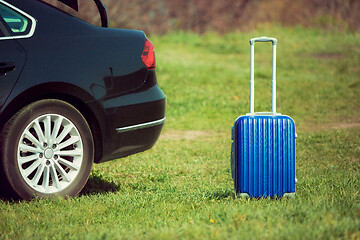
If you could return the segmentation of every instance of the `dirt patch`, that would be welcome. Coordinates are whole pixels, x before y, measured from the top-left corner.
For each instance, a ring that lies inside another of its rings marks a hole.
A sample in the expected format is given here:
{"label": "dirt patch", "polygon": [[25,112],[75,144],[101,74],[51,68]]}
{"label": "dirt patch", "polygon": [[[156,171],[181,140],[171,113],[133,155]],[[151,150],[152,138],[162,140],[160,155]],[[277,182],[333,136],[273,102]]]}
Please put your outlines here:
{"label": "dirt patch", "polygon": [[347,122],[349,123],[343,122],[338,122],[334,123],[329,123],[325,124],[315,125],[310,126],[303,130],[310,131],[317,131],[334,129],[335,130],[345,129],[352,128],[360,128],[360,122]]}
{"label": "dirt patch", "polygon": [[319,53],[312,55],[312,56],[319,59],[338,59],[343,57],[344,56],[340,53]]}
{"label": "dirt patch", "polygon": [[337,129],[354,128],[358,128],[360,127],[360,123],[358,122],[356,123],[336,123],[330,124],[327,126],[328,125],[323,126],[327,129]]}
{"label": "dirt patch", "polygon": [[227,136],[223,133],[206,131],[192,130],[170,130],[163,132],[160,136],[160,140],[209,140],[220,137],[225,137]]}

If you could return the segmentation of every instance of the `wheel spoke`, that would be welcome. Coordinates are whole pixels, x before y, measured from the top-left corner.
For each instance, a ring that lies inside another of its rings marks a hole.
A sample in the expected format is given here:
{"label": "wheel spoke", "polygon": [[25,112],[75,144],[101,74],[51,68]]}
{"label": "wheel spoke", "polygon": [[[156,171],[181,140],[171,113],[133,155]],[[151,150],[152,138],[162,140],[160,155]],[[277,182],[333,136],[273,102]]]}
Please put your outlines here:
{"label": "wheel spoke", "polygon": [[35,160],[39,157],[38,156],[37,154],[33,154],[25,157],[21,157],[20,155],[19,160],[19,164],[21,165],[28,162]]}
{"label": "wheel spoke", "polygon": [[42,186],[44,189],[46,193],[49,189],[50,175],[49,167],[45,167],[43,177],[43,181]]}
{"label": "wheel spoke", "polygon": [[24,144],[21,143],[19,146],[20,151],[35,153],[42,153],[43,151],[43,150],[39,148],[35,148],[31,146]]}
{"label": "wheel spoke", "polygon": [[60,116],[55,120],[55,123],[51,138],[53,139],[57,139],[56,138],[59,132],[61,124],[62,124],[63,118],[64,117]]}
{"label": "wheel spoke", "polygon": [[54,166],[51,166],[50,168],[50,172],[54,187],[56,187],[58,189],[60,188],[60,184],[58,176],[56,170]]}
{"label": "wheel spoke", "polygon": [[54,152],[58,155],[61,156],[68,156],[72,157],[79,156],[83,155],[83,151],[80,149],[76,149],[74,150],[58,151]]}
{"label": "wheel spoke", "polygon": [[43,122],[44,122],[44,126],[45,138],[48,145],[52,144],[51,141],[51,137],[50,139],[51,133],[51,116],[49,115],[47,115]]}
{"label": "wheel spoke", "polygon": [[34,172],[35,169],[38,168],[38,167],[41,163],[43,161],[39,160],[37,160],[34,162],[28,167],[24,170],[24,174],[27,178],[32,172]]}
{"label": "wheel spoke", "polygon": [[42,144],[27,130],[26,131],[24,135],[24,138],[27,138],[29,140],[35,145],[39,148],[43,148],[42,147],[43,144]]}
{"label": "wheel spoke", "polygon": [[45,164],[43,164],[39,167],[41,168],[38,168],[36,173],[35,173],[34,177],[31,182],[32,182],[33,186],[37,186],[38,183],[42,175],[44,174]]}
{"label": "wheel spoke", "polygon": [[58,149],[62,149],[67,147],[79,141],[81,139],[77,136],[74,136],[64,142],[58,145]]}
{"label": "wheel spoke", "polygon": [[67,136],[73,127],[72,125],[67,125],[67,127],[66,125],[60,135],[56,138],[56,142],[59,143],[66,137],[66,134]]}
{"label": "wheel spoke", "polygon": [[70,168],[74,170],[79,170],[80,166],[77,165],[65,159],[60,157],[57,161],[62,164],[65,165],[65,166]]}
{"label": "wheel spoke", "polygon": [[72,180],[68,178],[68,175],[65,171],[60,165],[59,163],[55,162],[54,163],[55,167],[59,172],[62,177],[65,181],[69,182]]}
{"label": "wheel spoke", "polygon": [[40,125],[38,119],[37,119],[33,122],[35,123],[33,127],[34,127],[35,130],[41,144],[42,146],[45,141],[45,138]]}

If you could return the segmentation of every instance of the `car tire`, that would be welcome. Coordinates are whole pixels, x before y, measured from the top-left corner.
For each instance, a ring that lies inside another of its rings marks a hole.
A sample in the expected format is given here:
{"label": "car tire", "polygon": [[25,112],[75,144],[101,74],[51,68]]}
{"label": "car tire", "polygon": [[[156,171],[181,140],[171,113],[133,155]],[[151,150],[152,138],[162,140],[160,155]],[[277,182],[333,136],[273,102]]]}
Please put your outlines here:
{"label": "car tire", "polygon": [[86,183],[90,173],[94,157],[94,148],[93,140],[90,128],[82,114],[73,106],[63,101],[54,99],[47,99],[34,102],[20,110],[12,117],[7,121],[1,132],[0,141],[0,169],[1,167],[3,186],[5,183],[8,192],[10,191],[13,198],[28,200],[39,197],[40,198],[58,196],[69,196],[73,197],[79,193]]}

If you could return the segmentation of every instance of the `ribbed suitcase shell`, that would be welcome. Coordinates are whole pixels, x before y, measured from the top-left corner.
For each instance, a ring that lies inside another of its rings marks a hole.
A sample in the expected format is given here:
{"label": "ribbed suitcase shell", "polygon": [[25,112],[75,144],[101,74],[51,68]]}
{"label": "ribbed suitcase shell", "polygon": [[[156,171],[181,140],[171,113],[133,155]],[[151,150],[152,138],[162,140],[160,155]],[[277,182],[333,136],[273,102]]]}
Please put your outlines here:
{"label": "ribbed suitcase shell", "polygon": [[268,196],[273,197],[278,196],[291,195],[295,193],[295,124],[292,118],[285,115],[246,115],[238,118],[235,122],[234,140],[235,168],[234,181],[236,192],[255,197],[259,197]]}

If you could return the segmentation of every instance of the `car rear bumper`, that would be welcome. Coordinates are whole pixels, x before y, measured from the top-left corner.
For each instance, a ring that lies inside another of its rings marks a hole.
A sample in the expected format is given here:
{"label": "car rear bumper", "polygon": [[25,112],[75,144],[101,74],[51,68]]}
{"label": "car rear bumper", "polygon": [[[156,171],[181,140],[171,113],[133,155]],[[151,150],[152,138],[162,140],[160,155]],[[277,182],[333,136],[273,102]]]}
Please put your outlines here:
{"label": "car rear bumper", "polygon": [[105,130],[102,135],[103,137],[103,153],[101,159],[94,160],[97,163],[104,162],[110,160],[123,157],[149,149],[154,145],[158,138],[165,122],[165,114],[166,98],[164,94],[157,84],[155,84],[147,90],[125,95],[106,101],[102,103],[105,113],[105,123],[101,124]]}

